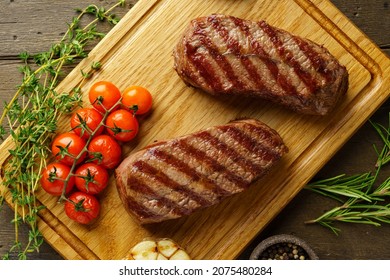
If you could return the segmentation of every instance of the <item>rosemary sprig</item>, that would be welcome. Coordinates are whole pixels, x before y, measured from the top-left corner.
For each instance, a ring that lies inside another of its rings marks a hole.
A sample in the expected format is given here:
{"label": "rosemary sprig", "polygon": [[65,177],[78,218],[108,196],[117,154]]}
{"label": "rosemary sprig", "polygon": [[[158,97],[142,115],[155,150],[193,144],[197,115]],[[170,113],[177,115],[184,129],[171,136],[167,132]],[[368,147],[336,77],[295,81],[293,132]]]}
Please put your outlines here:
{"label": "rosemary sprig", "polygon": [[378,226],[382,224],[390,224],[390,204],[386,202],[386,198],[390,195],[390,176],[379,184],[378,179],[383,166],[390,162],[390,112],[389,114],[389,122],[387,128],[381,124],[370,121],[373,127],[378,134],[383,143],[383,147],[379,151],[375,145],[374,149],[377,155],[377,160],[375,164],[376,171],[373,175],[369,172],[352,176],[340,175],[331,178],[309,183],[305,188],[336,200],[343,204],[328,211],[316,219],[304,222],[307,224],[317,223],[330,229],[337,235],[341,230],[333,225],[336,222],[357,223]]}
{"label": "rosemary sprig", "polygon": [[371,186],[375,180],[375,176],[372,176],[371,173],[364,173],[359,175],[347,176],[344,174],[340,175],[327,179],[321,180],[311,183],[309,183],[305,188],[313,191],[332,198],[342,203],[345,202],[345,198],[358,198],[370,202],[372,201],[372,198],[366,194],[364,190]]}
{"label": "rosemary sprig", "polygon": [[378,156],[378,160],[376,163],[376,168],[380,165],[384,165],[390,162],[390,141],[389,137],[390,131],[390,113],[388,121],[389,125],[387,128],[381,124],[370,121],[371,124],[374,128],[380,137],[384,145],[384,146],[380,153],[374,145],[374,148]]}
{"label": "rosemary sprig", "polygon": [[[112,24],[116,24],[119,20],[112,12],[116,7],[125,5],[125,0],[120,0],[108,10],[91,4],[82,10],[78,9],[78,16],[73,18],[61,40],[57,43],[52,45],[48,51],[32,55],[25,52],[19,55],[24,65],[20,69],[23,79],[12,99],[6,104],[0,118],[0,139],[9,133],[15,146],[9,151],[11,156],[4,173],[2,190],[6,193],[0,193],[0,203],[4,201],[6,195],[10,195],[15,211],[13,222],[15,226],[15,241],[8,253],[2,258],[6,259],[10,258],[11,253],[16,254],[19,259],[26,259],[29,252],[39,252],[39,248],[43,242],[42,236],[38,229],[38,213],[43,207],[37,203],[35,194],[39,186],[39,181],[41,172],[45,166],[50,153],[51,139],[57,129],[57,122],[62,115],[70,113],[74,108],[81,104],[81,86],[85,80],[101,67],[100,62],[94,62],[89,69],[82,71],[83,80],[70,92],[57,92],[56,88],[63,77],[63,69],[65,65],[73,65],[79,59],[87,57],[88,53],[87,47],[91,44],[102,38],[105,34],[97,30],[97,22],[102,21],[107,21]],[[29,225],[28,239],[27,244],[22,244],[19,237],[19,226],[22,222]],[[86,15],[94,15],[91,20],[82,27],[81,19]],[[8,132],[4,124],[8,124]]]}

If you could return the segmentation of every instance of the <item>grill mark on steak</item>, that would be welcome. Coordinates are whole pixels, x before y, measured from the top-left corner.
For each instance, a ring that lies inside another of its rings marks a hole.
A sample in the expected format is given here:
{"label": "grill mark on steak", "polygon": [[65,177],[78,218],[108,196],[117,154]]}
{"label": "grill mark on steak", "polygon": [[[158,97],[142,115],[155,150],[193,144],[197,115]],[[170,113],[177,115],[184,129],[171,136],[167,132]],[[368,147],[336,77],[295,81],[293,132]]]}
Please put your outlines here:
{"label": "grill mark on steak", "polygon": [[[242,64],[246,70],[249,76],[251,82],[255,84],[259,88],[263,88],[267,91],[267,88],[261,77],[258,73],[256,68],[248,57],[248,56],[241,54],[241,46],[238,41],[229,35],[229,31],[225,27],[221,25],[219,21],[212,17],[209,18],[210,22],[211,20],[212,25],[217,32],[224,41],[227,46],[228,50],[232,52],[235,56],[235,58],[239,63],[240,59]],[[234,19],[232,22],[237,25]]]}
{"label": "grill mark on steak", "polygon": [[297,37],[293,37],[293,39],[300,49],[310,61],[317,72],[321,73],[324,77],[327,82],[329,82],[333,80],[333,76],[331,72],[327,71],[326,64],[326,63],[322,57],[318,55],[318,54],[313,48],[307,41]]}
{"label": "grill mark on steak", "polygon": [[117,186],[121,199],[124,204],[125,208],[139,219],[157,219],[162,216],[161,215],[154,213],[148,208],[140,204],[136,201],[134,200],[132,196],[128,195],[126,189],[125,185],[118,184]]}
{"label": "grill mark on steak", "polygon": [[[245,126],[246,131],[245,132],[238,128],[233,126],[229,127],[221,127],[221,131],[226,132],[230,131],[234,131],[236,134],[240,134],[243,136],[247,136],[247,140],[241,139],[239,143],[246,144],[247,142],[254,143],[258,145],[260,141],[265,140],[267,141],[263,142],[260,142],[264,145],[267,144],[266,146],[273,151],[274,148],[284,144],[283,143],[279,137],[275,137],[275,132],[271,130],[268,130],[263,127],[258,126],[251,123],[246,123]],[[252,134],[255,133],[255,135],[251,136],[246,135],[248,134]],[[252,139],[255,138],[256,136],[256,139]]]}
{"label": "grill mark on steak", "polygon": [[[215,204],[227,197],[245,190],[254,181],[264,175],[277,160],[288,151],[278,133],[266,125],[254,119],[242,119],[223,125],[213,127],[174,139],[162,141],[158,143],[144,148],[126,158],[115,171],[118,192],[126,210],[142,224],[155,223],[188,215],[198,210]],[[241,138],[235,138],[244,143],[238,142],[223,128],[234,127],[240,131]],[[274,149],[276,154],[269,162],[265,155],[258,150]],[[262,129],[267,132],[261,133]],[[252,127],[257,127],[258,131]]]}
{"label": "grill mark on steak", "polygon": [[[188,209],[181,207],[174,201],[170,199],[160,195],[147,185],[133,176],[132,176],[128,178],[127,183],[131,188],[132,191],[148,196],[148,200],[152,199],[156,201],[156,206],[162,207],[164,206],[168,208],[175,215],[180,216],[188,214]],[[134,204],[138,202],[134,200]]]}
{"label": "grill mark on steak", "polygon": [[251,79],[254,84],[259,88],[264,88],[265,91],[269,91],[269,90],[263,81],[262,77],[258,73],[256,68],[252,61],[250,60],[248,56],[241,56],[240,58],[242,61],[242,63],[250,76]]}
{"label": "grill mark on steak", "polygon": [[221,82],[219,81],[218,76],[215,71],[215,70],[203,53],[197,52],[197,48],[193,47],[190,43],[187,43],[186,46],[185,50],[188,57],[190,61],[196,68],[200,75],[211,89],[212,90],[218,91],[222,91],[223,90],[223,86]]}
{"label": "grill mark on steak", "polygon": [[174,69],[187,85],[202,89],[207,92],[214,95],[238,95],[246,97],[256,97],[269,100],[282,105],[299,113],[315,115],[327,115],[335,106],[348,90],[348,70],[324,47],[309,40],[292,34],[287,31],[274,27],[263,21],[259,22],[241,19],[229,16],[216,14],[192,20],[173,51],[174,63]]}
{"label": "grill mark on steak", "polygon": [[255,174],[259,172],[259,171],[263,168],[249,161],[240,154],[235,150],[229,147],[228,145],[206,131],[199,133],[196,136],[206,141],[217,150],[225,156],[232,160],[233,162],[243,168],[243,170],[247,172],[248,171],[253,174]]}
{"label": "grill mark on steak", "polygon": [[[171,146],[169,150],[170,153],[177,155],[183,162],[187,162],[189,168],[196,170],[203,179],[207,179],[212,181],[216,183],[218,187],[219,187],[229,195],[243,189],[237,187],[236,183],[231,181],[226,175],[217,171],[213,166],[206,162],[201,157],[197,158],[189,153],[185,150],[179,144],[174,141]],[[197,141],[202,139],[194,140],[196,141],[189,141],[186,145],[191,146],[195,150],[207,150],[207,154],[218,162],[222,163],[226,166],[225,159],[221,160],[215,159],[213,154],[209,152],[213,153],[208,146],[203,145],[201,146],[196,145]],[[235,170],[236,173],[239,170]],[[210,194],[214,196],[214,193]],[[191,144],[196,144],[194,146]]]}
{"label": "grill mark on steak", "polygon": [[273,78],[282,89],[287,93],[293,95],[299,95],[296,89],[288,80],[285,75],[279,71],[279,69],[274,61],[270,57],[270,55],[265,52],[264,48],[260,45],[259,41],[255,40],[252,33],[251,34],[250,29],[245,23],[245,22],[235,17],[230,17],[238,28],[248,37],[252,50],[257,54],[259,59],[265,64],[271,74]]}
{"label": "grill mark on steak", "polygon": [[207,155],[205,152],[195,148],[190,145],[184,141],[180,140],[175,143],[180,149],[187,153],[192,157],[196,158],[196,159],[204,164],[208,165],[212,169],[214,173],[218,173],[222,174],[231,182],[237,187],[241,189],[245,189],[249,186],[247,182],[242,178],[234,174],[224,166],[219,163],[214,159]]}
{"label": "grill mark on steak", "polygon": [[158,159],[175,168],[179,171],[188,176],[191,181],[200,182],[204,188],[209,190],[219,196],[224,196],[229,194],[229,192],[219,186],[217,182],[208,178],[206,178],[199,173],[194,169],[189,166],[188,164],[183,161],[164,151],[156,149],[153,149],[150,153]]}
{"label": "grill mark on steak", "polygon": [[[202,43],[202,47],[205,48],[224,73],[227,79],[232,86],[232,87],[237,88],[244,88],[245,86],[241,81],[237,75],[235,75],[234,71],[231,65],[227,60],[225,56],[221,54],[216,46],[212,40],[207,36],[203,34],[199,37]],[[214,79],[216,78],[214,75]],[[213,90],[215,90],[214,87]]]}
{"label": "grill mark on steak", "polygon": [[317,90],[316,81],[310,74],[303,70],[301,66],[295,59],[293,55],[290,51],[286,50],[283,43],[280,39],[275,29],[264,21],[260,21],[258,24],[260,27],[268,36],[278,52],[285,60],[288,63],[293,67],[294,71],[309,89],[310,93],[314,93]]}
{"label": "grill mark on steak", "polygon": [[261,137],[268,140],[269,147],[265,142],[256,141],[246,134],[239,129],[232,127],[228,128],[221,128],[221,130],[229,135],[238,143],[244,147],[249,151],[251,151],[256,154],[256,156],[261,158],[266,161],[269,162],[278,158],[278,151],[274,151],[275,147],[281,145],[281,143],[277,143],[266,137],[270,137],[270,134],[262,131],[256,131],[256,129],[252,127],[250,128],[253,132],[257,132],[262,135]]}
{"label": "grill mark on steak", "polygon": [[141,218],[144,219],[157,218],[161,216],[150,211],[150,209],[143,206],[136,202],[132,197],[128,196],[126,198],[126,207],[130,209],[137,215]]}
{"label": "grill mark on steak", "polygon": [[241,49],[240,45],[237,40],[236,40],[229,35],[229,31],[224,28],[224,27],[220,25],[220,21],[215,17],[212,16],[208,18],[208,20],[211,24],[211,25],[221,36],[224,40],[226,44],[227,48],[235,53],[239,53],[240,49]]}
{"label": "grill mark on steak", "polygon": [[163,184],[165,186],[180,193],[201,205],[202,206],[208,206],[210,203],[206,199],[189,189],[181,185],[169,177],[164,173],[144,161],[137,161],[132,165],[140,171],[144,173]]}

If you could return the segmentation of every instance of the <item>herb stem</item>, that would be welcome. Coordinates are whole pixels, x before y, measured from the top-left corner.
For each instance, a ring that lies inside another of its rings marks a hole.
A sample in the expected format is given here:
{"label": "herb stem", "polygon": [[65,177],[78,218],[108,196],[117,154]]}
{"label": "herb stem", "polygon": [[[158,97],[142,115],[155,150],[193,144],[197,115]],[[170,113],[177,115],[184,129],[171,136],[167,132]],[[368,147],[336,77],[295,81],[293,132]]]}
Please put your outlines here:
{"label": "herb stem", "polygon": [[[4,107],[0,117],[0,135],[1,139],[6,133],[6,129],[2,125],[5,121],[9,126],[8,130],[14,146],[9,151],[11,156],[4,171],[0,198],[0,202],[4,201],[6,196],[10,196],[15,211],[13,220],[15,231],[15,241],[8,252],[3,258],[9,258],[11,252],[17,252],[18,259],[25,259],[27,254],[34,251],[38,252],[43,240],[38,228],[38,212],[44,207],[36,200],[36,192],[40,186],[41,173],[45,166],[50,153],[51,139],[58,128],[58,119],[72,111],[81,101],[81,92],[80,87],[91,74],[98,69],[97,64],[93,64],[87,74],[70,93],[57,93],[56,88],[62,78],[62,70],[65,65],[74,64],[75,60],[85,58],[87,54],[86,46],[102,38],[104,34],[97,31],[96,22],[106,20],[115,25],[117,21],[111,13],[114,8],[124,4],[125,0],[120,0],[108,10],[94,6],[96,13],[94,14],[89,6],[79,12],[78,16],[73,19],[59,42],[52,45],[49,51],[31,55],[25,52],[19,55],[24,64],[19,68],[23,75],[21,83],[10,100]],[[30,226],[28,240],[23,246],[19,239],[20,232],[19,226],[22,221]],[[96,16],[82,27],[80,26],[81,18],[87,14],[92,14]]]}
{"label": "herb stem", "polygon": [[379,152],[374,145],[374,149],[377,155],[377,159],[374,165],[375,169],[374,176],[369,172],[352,176],[340,175],[308,184],[306,188],[322,195],[330,197],[343,204],[328,211],[317,218],[304,222],[307,224],[317,223],[330,229],[337,234],[340,230],[333,225],[334,222],[339,222],[358,223],[379,226],[383,223],[390,223],[390,204],[386,204],[386,197],[390,196],[390,176],[381,183],[377,182],[383,166],[390,162],[390,157],[389,153],[390,149],[390,112],[389,115],[389,123],[387,127],[370,121],[383,143],[383,147]]}

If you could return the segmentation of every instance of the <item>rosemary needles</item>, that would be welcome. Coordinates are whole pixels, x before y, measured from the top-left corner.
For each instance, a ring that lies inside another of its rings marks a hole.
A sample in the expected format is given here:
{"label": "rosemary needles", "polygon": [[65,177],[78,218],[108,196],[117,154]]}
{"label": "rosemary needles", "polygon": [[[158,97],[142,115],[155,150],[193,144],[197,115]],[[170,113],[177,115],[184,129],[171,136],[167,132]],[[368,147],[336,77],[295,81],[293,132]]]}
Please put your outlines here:
{"label": "rosemary needles", "polygon": [[[57,128],[58,119],[64,114],[68,114],[81,103],[81,83],[70,92],[57,92],[56,88],[63,76],[64,65],[69,65],[73,66],[77,60],[87,57],[88,53],[87,47],[106,35],[97,30],[97,22],[106,21],[115,25],[119,20],[112,12],[114,8],[125,5],[125,0],[119,0],[111,8],[107,9],[91,5],[78,11],[78,16],[73,18],[61,40],[57,43],[52,45],[48,51],[32,55],[25,52],[19,55],[24,65],[19,70],[24,76],[12,99],[6,104],[0,117],[0,137],[10,134],[13,144],[9,151],[11,156],[4,171],[2,184],[0,188],[0,204],[7,198],[11,198],[15,211],[13,222],[15,226],[15,241],[7,254],[2,258],[9,259],[13,253],[20,259],[26,259],[29,252],[38,252],[43,240],[42,236],[38,228],[38,214],[44,207],[38,203],[35,194],[39,186],[40,175],[49,156],[51,139]],[[29,225],[28,239],[27,244],[22,244],[19,237],[19,226],[22,222]],[[101,67],[100,62],[94,62],[89,69],[84,69],[81,74],[83,78],[82,83]],[[86,15],[92,15],[89,22],[82,24],[81,20]],[[7,133],[6,124],[9,128]]]}
{"label": "rosemary needles", "polygon": [[385,223],[390,225],[390,203],[386,202],[386,197],[390,197],[390,176],[382,182],[379,182],[378,176],[383,166],[390,162],[390,112],[389,115],[389,122],[387,127],[378,123],[370,122],[380,137],[383,143],[383,147],[379,151],[375,145],[374,149],[377,154],[377,160],[375,164],[376,170],[374,174],[370,172],[351,176],[340,175],[330,178],[309,183],[305,188],[338,201],[341,205],[332,209],[315,219],[304,222],[308,224],[317,223],[330,229],[336,234],[341,230],[334,225],[335,222],[358,223],[379,226]]}

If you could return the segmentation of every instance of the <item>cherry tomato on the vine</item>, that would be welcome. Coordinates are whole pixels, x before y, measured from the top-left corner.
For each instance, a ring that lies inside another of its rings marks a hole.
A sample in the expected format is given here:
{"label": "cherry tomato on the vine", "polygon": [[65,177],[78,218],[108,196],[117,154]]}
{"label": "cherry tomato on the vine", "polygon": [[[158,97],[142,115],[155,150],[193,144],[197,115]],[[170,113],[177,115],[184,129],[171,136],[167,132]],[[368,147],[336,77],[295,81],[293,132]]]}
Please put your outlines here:
{"label": "cherry tomato on the vine", "polygon": [[100,135],[92,139],[88,147],[89,156],[93,162],[107,169],[112,169],[116,167],[121,161],[122,151],[121,147],[117,141],[112,137],[108,135]]}
{"label": "cherry tomato on the vine", "polygon": [[78,156],[77,164],[81,163],[84,159],[86,155],[85,153],[81,154],[81,153],[84,148],[86,144],[82,138],[76,134],[72,132],[67,132],[58,135],[54,140],[52,144],[52,153],[56,158],[59,161],[67,165],[71,166],[75,160]]}
{"label": "cherry tomato on the vine", "polygon": [[102,122],[103,118],[102,114],[93,108],[81,108],[74,112],[71,118],[70,123],[72,130],[78,135],[85,140],[89,140],[88,139],[93,132],[95,136],[99,135],[104,131],[104,127],[102,124],[97,131],[95,131],[101,122]]}
{"label": "cherry tomato on the vine", "polygon": [[139,129],[139,125],[137,120],[135,116],[130,112],[124,109],[120,109],[114,111],[109,114],[106,120],[106,127],[109,134],[119,141],[126,142],[132,140],[137,134]]}
{"label": "cherry tomato on the vine", "polygon": [[[121,94],[119,89],[112,83],[107,81],[101,81],[94,83],[91,87],[89,91],[89,100],[93,107],[99,111],[103,113],[110,109],[116,104],[118,103],[121,98]],[[118,106],[119,108],[119,103]]]}
{"label": "cherry tomato on the vine", "polygon": [[[48,193],[55,196],[60,196],[62,193],[65,186],[65,182],[70,172],[70,167],[64,164],[60,163],[50,163],[43,169],[42,174],[40,181],[42,188]],[[67,194],[73,189],[75,182],[73,176],[70,176],[66,186],[65,194]]]}
{"label": "cherry tomato on the vine", "polygon": [[76,171],[75,176],[75,182],[76,186],[80,191],[91,194],[97,194],[101,192],[106,188],[108,183],[109,177],[108,171],[104,168],[94,163],[85,163],[79,167]]}
{"label": "cherry tomato on the vine", "polygon": [[124,108],[133,112],[138,115],[144,114],[146,113],[151,109],[152,105],[152,96],[150,92],[145,88],[140,86],[135,86],[135,85],[127,88],[123,91],[122,96],[122,101],[121,101]]}
{"label": "cherry tomato on the vine", "polygon": [[64,206],[66,215],[71,219],[79,223],[84,224],[88,224],[95,220],[99,216],[100,210],[100,204],[97,198],[90,194],[85,193],[81,192],[75,192],[69,196],[67,201],[66,201]]}

